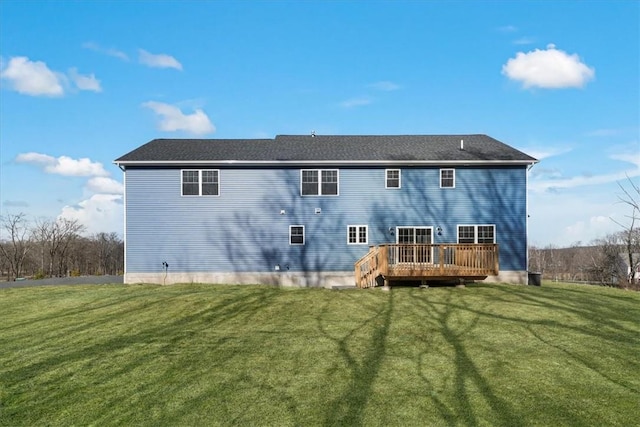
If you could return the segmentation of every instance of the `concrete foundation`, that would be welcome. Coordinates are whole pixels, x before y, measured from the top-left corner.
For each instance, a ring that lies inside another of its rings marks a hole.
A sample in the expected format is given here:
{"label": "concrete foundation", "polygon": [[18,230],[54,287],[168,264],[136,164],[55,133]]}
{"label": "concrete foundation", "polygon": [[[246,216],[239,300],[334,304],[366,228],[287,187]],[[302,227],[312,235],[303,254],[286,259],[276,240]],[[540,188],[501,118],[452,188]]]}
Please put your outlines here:
{"label": "concrete foundation", "polygon": [[[127,284],[144,283],[162,284],[195,283],[228,284],[263,284],[287,287],[322,287],[326,288],[341,287],[355,287],[354,271],[338,271],[334,272],[311,272],[305,273],[283,272],[264,273],[256,272],[206,272],[184,273],[177,272],[159,273],[125,273],[123,282]],[[490,276],[483,282],[492,283],[509,283],[526,285],[528,281],[528,271],[501,271],[498,276]]]}

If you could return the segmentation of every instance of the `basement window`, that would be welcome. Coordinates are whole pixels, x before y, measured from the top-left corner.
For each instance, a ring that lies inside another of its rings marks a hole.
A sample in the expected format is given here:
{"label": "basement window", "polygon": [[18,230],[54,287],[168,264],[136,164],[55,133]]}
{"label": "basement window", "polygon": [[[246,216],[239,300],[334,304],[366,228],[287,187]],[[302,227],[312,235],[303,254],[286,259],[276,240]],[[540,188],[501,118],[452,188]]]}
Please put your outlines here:
{"label": "basement window", "polygon": [[304,226],[300,225],[291,225],[289,228],[289,235],[290,245],[305,245],[305,233]]}

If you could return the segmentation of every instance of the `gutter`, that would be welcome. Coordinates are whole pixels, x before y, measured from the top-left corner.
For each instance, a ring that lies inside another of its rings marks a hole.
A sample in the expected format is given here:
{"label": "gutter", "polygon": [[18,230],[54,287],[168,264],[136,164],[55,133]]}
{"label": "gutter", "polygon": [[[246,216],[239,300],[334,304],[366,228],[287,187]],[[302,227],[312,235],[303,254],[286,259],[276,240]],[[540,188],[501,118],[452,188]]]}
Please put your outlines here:
{"label": "gutter", "polygon": [[401,160],[397,161],[381,160],[360,160],[346,161],[342,160],[338,161],[334,160],[297,160],[275,161],[255,161],[233,160],[190,160],[186,161],[178,160],[154,161],[125,161],[114,161],[113,163],[117,165],[122,169],[127,166],[160,166],[209,165],[250,166],[311,166],[316,165],[355,166],[369,166],[373,165],[378,166],[451,166],[455,165],[459,166],[508,165],[518,165],[531,167],[539,161],[521,160],[448,160],[444,161],[428,160]]}

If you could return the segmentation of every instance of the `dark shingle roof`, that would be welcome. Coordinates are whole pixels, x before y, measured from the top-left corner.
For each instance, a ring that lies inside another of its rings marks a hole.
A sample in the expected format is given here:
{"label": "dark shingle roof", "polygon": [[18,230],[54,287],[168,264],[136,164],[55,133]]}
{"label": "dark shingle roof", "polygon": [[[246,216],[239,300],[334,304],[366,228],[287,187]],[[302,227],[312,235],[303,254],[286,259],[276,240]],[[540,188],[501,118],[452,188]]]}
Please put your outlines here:
{"label": "dark shingle roof", "polygon": [[[526,164],[537,162],[534,158],[486,135],[405,135],[371,136],[280,135],[273,139],[155,139],[115,160],[116,164],[181,163],[306,163],[317,162],[356,163],[445,163],[450,162],[491,163],[498,162]],[[461,140],[465,142],[461,150]]]}

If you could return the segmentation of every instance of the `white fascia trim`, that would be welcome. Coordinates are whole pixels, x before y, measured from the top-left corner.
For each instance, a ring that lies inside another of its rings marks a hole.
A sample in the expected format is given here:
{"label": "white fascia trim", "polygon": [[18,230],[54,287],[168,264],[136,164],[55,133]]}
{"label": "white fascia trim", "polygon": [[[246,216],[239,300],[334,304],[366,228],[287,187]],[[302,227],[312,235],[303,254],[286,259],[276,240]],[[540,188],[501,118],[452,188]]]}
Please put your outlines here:
{"label": "white fascia trim", "polygon": [[325,165],[330,165],[334,166],[339,165],[361,165],[365,166],[369,165],[418,166],[466,166],[497,165],[516,165],[529,166],[539,162],[538,161],[510,160],[475,160],[471,161],[455,160],[438,161],[434,160],[406,160],[402,161],[384,160],[307,160],[301,161],[297,160],[293,161],[251,161],[229,160],[190,160],[188,161],[122,161],[113,163],[119,166],[162,166],[195,165],[214,165],[261,166],[268,165],[279,166],[286,165],[290,166]]}

